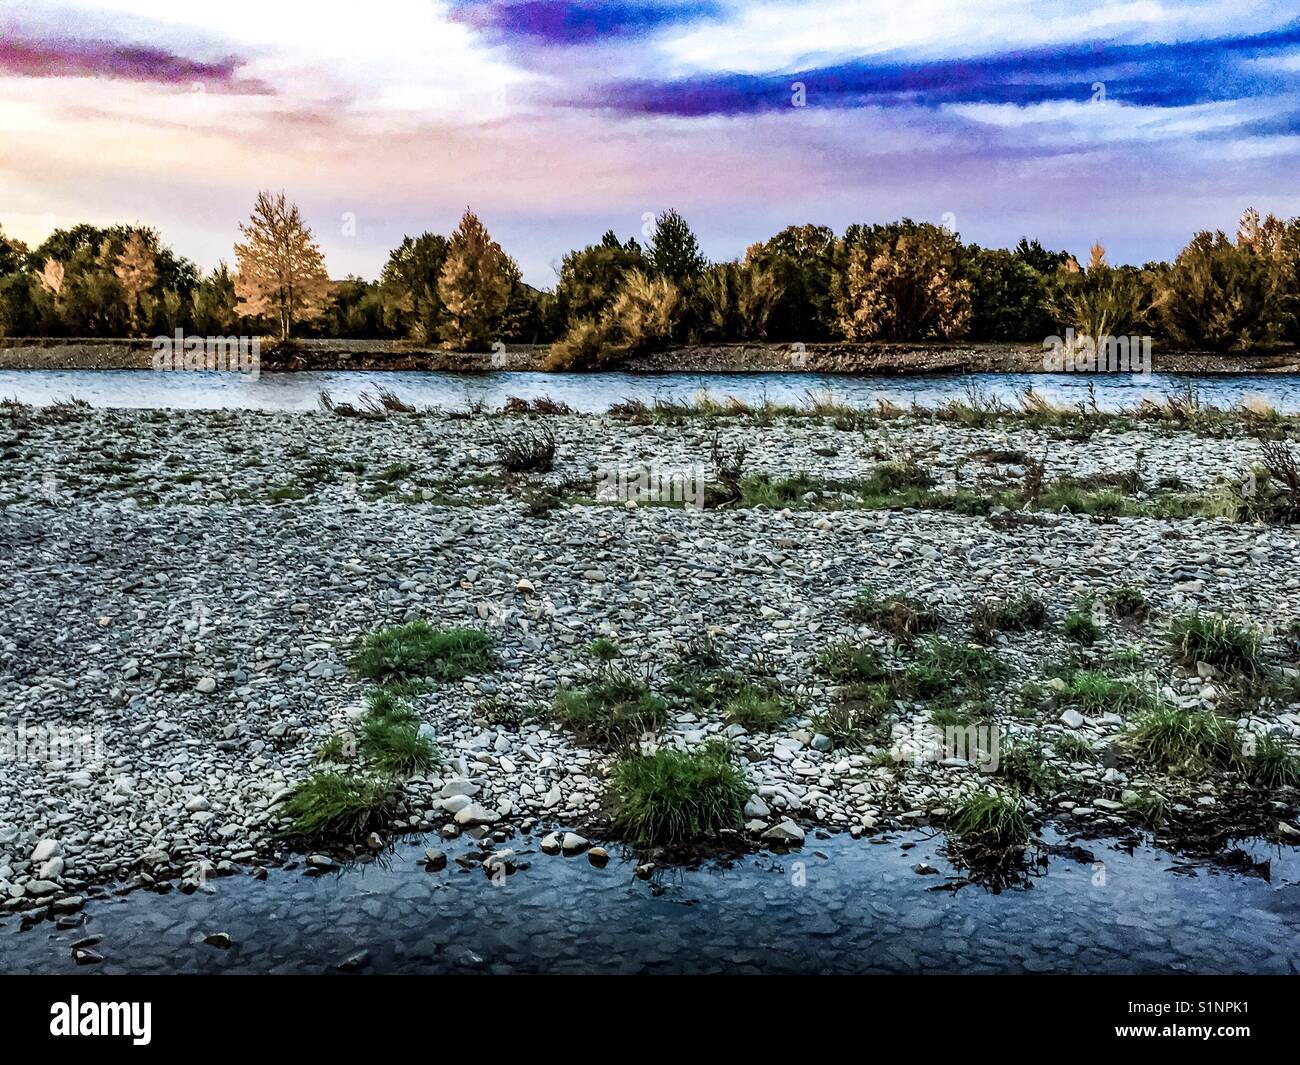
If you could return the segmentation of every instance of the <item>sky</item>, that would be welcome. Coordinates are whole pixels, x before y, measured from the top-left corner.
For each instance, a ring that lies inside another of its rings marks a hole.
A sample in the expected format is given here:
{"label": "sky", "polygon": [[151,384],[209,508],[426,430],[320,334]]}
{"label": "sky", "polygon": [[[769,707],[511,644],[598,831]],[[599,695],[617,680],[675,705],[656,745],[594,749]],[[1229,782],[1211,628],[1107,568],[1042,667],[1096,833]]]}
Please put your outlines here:
{"label": "sky", "polygon": [[817,0],[569,2],[562,0],[313,0],[225,0],[201,5],[162,0],[0,0],[0,229],[31,243],[75,222],[151,224],[175,250],[207,268],[233,257],[233,242],[259,188],[283,189],[299,203],[325,251],[332,276],[375,277],[403,234],[450,231],[469,205],[538,287],[553,286],[563,252],[596,241],[606,229],[641,239],[653,214],[675,207],[688,219],[713,259],[731,258],[788,224],[845,225],[908,218],[950,225],[967,241],[1007,247],[1026,234],[1081,257],[1099,239],[1115,263],[1171,258],[1198,228],[1232,228],[1244,207],[1300,215],[1300,7],[1292,0]]}

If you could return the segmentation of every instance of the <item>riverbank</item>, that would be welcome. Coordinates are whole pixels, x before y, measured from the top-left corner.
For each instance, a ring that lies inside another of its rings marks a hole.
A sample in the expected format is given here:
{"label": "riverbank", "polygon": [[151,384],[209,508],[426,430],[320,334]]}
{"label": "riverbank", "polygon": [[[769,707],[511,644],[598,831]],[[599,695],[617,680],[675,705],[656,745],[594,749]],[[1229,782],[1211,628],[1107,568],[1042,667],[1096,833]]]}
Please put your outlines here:
{"label": "riverbank", "polygon": [[[1045,373],[1042,344],[919,344],[835,342],[803,344],[773,343],[713,344],[676,347],[609,364],[608,370],[642,373],[720,373],[802,372],[828,374],[860,374]],[[488,353],[454,352],[412,342],[392,340],[298,340],[285,347],[266,342],[262,354],[262,368],[267,371],[418,371],[443,372],[542,371],[548,345],[509,344]],[[153,368],[153,349],[149,340],[112,339],[0,338],[0,370],[109,370]],[[1300,372],[1300,350],[1245,354],[1163,351],[1158,344],[1152,356],[1152,372],[1184,374],[1275,374]]]}
{"label": "riverbank", "polygon": [[[608,832],[610,752],[564,727],[552,709],[559,691],[590,687],[599,664],[586,649],[601,637],[619,647],[618,669],[644,680],[670,710],[657,742],[687,751],[720,736],[733,741],[753,789],[736,845],[790,847],[819,829],[867,836],[890,827],[946,823],[974,791],[1012,792],[1027,821],[1121,835],[1141,824],[1212,846],[1234,831],[1287,840],[1298,831],[1290,777],[1259,787],[1261,762],[1210,762],[1191,773],[1134,752],[1131,732],[1154,709],[1213,714],[1284,769],[1300,725],[1291,625],[1300,614],[1295,530],[1212,518],[1222,479],[1239,477],[1260,455],[1255,435],[1102,419],[1092,427],[1042,421],[955,423],[899,416],[873,422],[844,416],[710,417],[422,415],[390,410],[384,420],[252,411],[111,411],[69,407],[5,410],[0,474],[0,542],[13,562],[0,641],[8,737],[50,726],[99,739],[91,758],[12,757],[0,782],[0,884],[10,909],[76,909],[90,885],[187,882],[289,857],[280,804],[318,765],[323,744],[358,721],[368,687],[348,665],[362,635],[416,619],[488,632],[496,666],[422,692],[412,704],[441,752],[442,767],[410,778],[379,840],[410,831],[471,833],[505,850],[516,833]],[[745,497],[705,511],[617,498],[617,480],[596,472],[644,468],[717,482],[716,459],[740,464]],[[1225,612],[1262,641],[1251,673],[1178,654],[1170,630],[1195,610]],[[785,716],[746,727],[717,691],[743,683],[778,696]],[[533,449],[549,432],[556,443],[552,468],[529,475],[502,470],[502,443]],[[936,727],[1000,744],[999,769],[974,750],[930,757]],[[699,657],[705,635],[717,656]]]}

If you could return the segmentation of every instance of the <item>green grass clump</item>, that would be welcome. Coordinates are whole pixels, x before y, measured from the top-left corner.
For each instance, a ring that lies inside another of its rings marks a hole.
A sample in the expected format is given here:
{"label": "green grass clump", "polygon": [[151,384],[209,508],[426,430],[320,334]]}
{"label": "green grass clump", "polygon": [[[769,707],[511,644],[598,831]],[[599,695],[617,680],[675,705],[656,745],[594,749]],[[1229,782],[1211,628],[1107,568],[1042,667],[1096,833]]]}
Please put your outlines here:
{"label": "green grass clump", "polygon": [[622,657],[622,650],[616,642],[606,637],[598,637],[589,644],[587,650],[588,655],[599,662],[609,662],[616,661]]}
{"label": "green grass clump", "polygon": [[1146,688],[1133,681],[1118,679],[1100,671],[1084,670],[1076,673],[1066,681],[1067,687],[1060,695],[1061,702],[1078,707],[1080,712],[1089,715],[1107,713],[1124,714],[1149,708],[1156,704],[1156,696]]}
{"label": "green grass clump", "polygon": [[332,734],[322,742],[316,752],[315,759],[318,763],[342,763],[351,760],[355,752],[352,748],[351,741],[341,734]]}
{"label": "green grass clump", "polygon": [[957,686],[981,687],[987,683],[1005,675],[1007,668],[1005,664],[985,648],[955,643],[936,637],[930,637],[918,643],[913,663],[905,672],[905,681],[911,691],[919,697],[926,697]]}
{"label": "green grass clump", "polygon": [[857,622],[871,624],[901,640],[910,641],[918,635],[937,630],[942,623],[942,618],[936,611],[905,596],[893,595],[881,599],[870,588],[861,590],[848,611],[849,618]]}
{"label": "green grass clump", "polygon": [[882,680],[888,676],[889,671],[881,653],[869,644],[843,639],[827,644],[817,655],[816,664],[818,670],[832,680],[840,682],[865,682]]}
{"label": "green grass clump", "polygon": [[1070,732],[1059,735],[1053,737],[1051,742],[1057,754],[1064,758],[1069,758],[1079,762],[1094,761],[1097,756],[1096,748],[1089,739],[1077,733]]}
{"label": "green grass clump", "polygon": [[1118,619],[1138,621],[1147,617],[1150,612],[1150,607],[1144,595],[1140,590],[1125,586],[1113,590],[1107,593],[1106,601],[1112,612]]}
{"label": "green grass clump", "polygon": [[1101,637],[1101,631],[1093,615],[1093,605],[1091,599],[1081,599],[1062,623],[1062,632],[1066,638],[1083,646],[1093,646]]}
{"label": "green grass clump", "polygon": [[1011,792],[979,791],[970,794],[958,805],[948,825],[949,831],[958,838],[962,846],[983,851],[1001,851],[1026,846],[1031,836],[1031,826],[1022,809],[1018,794]]}
{"label": "green grass clump", "polygon": [[282,834],[292,837],[330,841],[354,840],[374,829],[381,826],[394,801],[396,790],[391,782],[383,778],[361,777],[335,771],[324,770],[313,773],[297,785],[282,806],[282,813],[287,816],[289,824]]}
{"label": "green grass clump", "polygon": [[1155,792],[1143,792],[1127,796],[1123,801],[1125,808],[1132,812],[1141,822],[1154,827],[1164,820],[1166,803],[1164,797]]}
{"label": "green grass clump", "polygon": [[492,695],[478,702],[474,709],[474,720],[490,727],[516,729],[537,717],[538,713],[536,707],[519,701],[508,701]]}
{"label": "green grass clump", "polygon": [[982,642],[991,642],[996,632],[1020,632],[1043,629],[1048,624],[1049,618],[1045,604],[1039,596],[1033,593],[1026,594],[1002,603],[990,602],[982,603],[975,608],[972,620],[972,634]]}
{"label": "green grass clump", "polygon": [[745,774],[733,758],[731,746],[715,739],[687,752],[664,748],[650,754],[628,753],[618,760],[611,773],[610,790],[614,811],[614,824],[633,844],[663,843],[674,844],[714,838],[726,829],[740,829],[751,786]]}
{"label": "green grass clump", "polygon": [[429,739],[419,734],[419,726],[404,717],[386,717],[372,714],[362,722],[357,751],[376,772],[390,776],[407,776],[428,771],[439,763],[438,750]]}
{"label": "green grass clump", "polygon": [[1239,752],[1240,769],[1244,776],[1253,783],[1268,789],[1300,786],[1300,760],[1287,744],[1272,735],[1255,736],[1251,733]]}
{"label": "green grass clump", "polygon": [[576,734],[581,741],[613,749],[634,741],[643,734],[656,731],[666,724],[668,716],[665,701],[651,692],[648,684],[616,667],[609,667],[585,686],[559,692],[554,699],[553,714],[556,721]]}
{"label": "green grass clump", "polygon": [[1221,615],[1208,615],[1194,611],[1175,618],[1170,625],[1170,640],[1182,665],[1191,667],[1200,661],[1227,672],[1255,674],[1262,668],[1260,656],[1260,631],[1252,626],[1242,624]]}
{"label": "green grass clump", "polygon": [[361,676],[380,681],[431,677],[441,680],[456,680],[491,669],[495,663],[492,637],[482,630],[458,627],[437,629],[422,619],[380,630],[365,637],[351,664]]}
{"label": "green grass clump", "polygon": [[792,711],[790,700],[780,693],[752,685],[746,685],[728,699],[724,708],[727,723],[740,725],[750,732],[768,732],[779,728],[789,717]]}
{"label": "green grass clump", "polygon": [[1023,792],[1035,792],[1049,795],[1060,787],[1059,773],[1046,761],[1042,748],[1023,742],[1003,744],[998,754],[998,774]]}
{"label": "green grass clump", "polygon": [[813,716],[810,727],[814,733],[824,735],[831,739],[833,749],[857,750],[880,736],[886,713],[892,701],[892,692],[887,684],[863,685],[855,693],[858,697],[838,702],[826,710]]}
{"label": "green grass clump", "polygon": [[1197,775],[1212,767],[1223,767],[1232,763],[1236,757],[1235,725],[1210,711],[1185,709],[1169,704],[1162,704],[1146,711],[1135,720],[1125,735],[1125,742],[1136,757],[1149,764],[1163,769]]}

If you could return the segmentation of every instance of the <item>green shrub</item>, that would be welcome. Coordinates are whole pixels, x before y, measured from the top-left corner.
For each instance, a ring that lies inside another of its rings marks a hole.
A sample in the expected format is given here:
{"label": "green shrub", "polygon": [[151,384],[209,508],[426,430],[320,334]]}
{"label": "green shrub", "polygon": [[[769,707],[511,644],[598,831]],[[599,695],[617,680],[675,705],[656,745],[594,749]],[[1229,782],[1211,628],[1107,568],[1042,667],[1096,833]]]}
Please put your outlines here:
{"label": "green shrub", "polygon": [[998,755],[999,763],[997,771],[1003,778],[1023,792],[1036,792],[1049,795],[1060,787],[1059,773],[1046,761],[1041,747],[1022,742],[1002,744]]}
{"label": "green shrub", "polygon": [[1150,826],[1156,826],[1164,820],[1165,814],[1165,798],[1156,792],[1143,792],[1130,795],[1123,800],[1124,806],[1128,809],[1141,821]]}
{"label": "green shrub", "polygon": [[474,720],[490,727],[516,729],[539,716],[536,707],[519,701],[502,699],[496,696],[490,696],[477,703],[474,709]]}
{"label": "green shrub", "polygon": [[1090,761],[1095,760],[1097,752],[1092,742],[1084,736],[1072,732],[1053,736],[1051,742],[1058,755],[1065,758],[1071,758],[1077,761]]}
{"label": "green shrub", "polygon": [[959,684],[979,686],[1005,675],[1008,669],[1005,664],[985,648],[951,642],[932,636],[918,643],[914,665],[946,679],[948,685]]}
{"label": "green shrub", "polygon": [[744,806],[752,790],[744,771],[735,762],[729,745],[716,739],[685,753],[665,747],[651,754],[627,753],[616,762],[609,781],[616,828],[635,844],[663,843],[672,844],[714,838],[725,829],[738,829],[742,826]]}
{"label": "green shrub", "polygon": [[436,629],[426,621],[418,620],[383,629],[365,637],[351,664],[360,676],[380,681],[433,677],[440,680],[455,680],[491,669],[496,663],[491,636],[482,630],[463,628]]}
{"label": "green shrub", "polygon": [[1075,673],[1067,682],[1067,688],[1060,694],[1061,702],[1075,706],[1087,716],[1105,713],[1124,714],[1149,708],[1155,705],[1156,697],[1150,690],[1135,682],[1115,678],[1101,671],[1086,670]]}
{"label": "green shrub", "polygon": [[1253,674],[1258,672],[1262,665],[1259,652],[1260,631],[1252,626],[1241,624],[1221,615],[1206,615],[1195,611],[1175,618],[1170,625],[1170,638],[1181,664],[1191,667],[1200,661],[1227,672]]}
{"label": "green shrub", "polygon": [[1247,779],[1261,787],[1271,789],[1300,786],[1300,760],[1289,746],[1274,736],[1249,734],[1238,753],[1241,772]]}
{"label": "green shrub", "polygon": [[1122,587],[1111,591],[1106,595],[1106,600],[1113,614],[1118,618],[1125,620],[1143,620],[1150,612],[1150,607],[1141,591],[1130,587]]}
{"label": "green shrub", "polygon": [[295,786],[281,808],[289,823],[283,834],[292,837],[330,842],[356,840],[372,830],[381,826],[395,799],[396,791],[392,783],[382,778],[361,777],[334,771],[317,771]]}
{"label": "green shrub", "polygon": [[848,698],[842,699],[826,710],[815,715],[810,722],[813,733],[830,737],[834,749],[859,749],[874,739],[880,738],[883,721],[892,702],[893,694],[889,684],[854,685]]}

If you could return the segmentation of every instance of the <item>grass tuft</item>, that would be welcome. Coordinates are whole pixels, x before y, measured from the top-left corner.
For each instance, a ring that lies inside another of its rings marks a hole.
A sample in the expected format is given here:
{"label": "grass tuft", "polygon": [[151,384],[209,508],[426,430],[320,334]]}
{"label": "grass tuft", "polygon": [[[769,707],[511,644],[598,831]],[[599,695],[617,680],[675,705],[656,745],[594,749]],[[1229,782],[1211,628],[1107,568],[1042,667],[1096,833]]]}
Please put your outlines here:
{"label": "grass tuft", "polygon": [[610,780],[610,792],[614,807],[614,825],[635,844],[675,844],[714,838],[727,829],[738,829],[742,825],[744,805],[752,791],[748,778],[733,758],[731,746],[715,739],[687,753],[665,747],[651,754],[626,753],[614,766]]}
{"label": "grass tuft", "polygon": [[382,778],[359,777],[335,771],[325,770],[313,773],[297,785],[282,806],[282,811],[290,821],[283,834],[287,836],[324,840],[351,841],[381,826],[395,799],[396,789],[390,781]]}
{"label": "grass tuft", "polygon": [[395,679],[415,679],[431,677],[441,680],[456,680],[491,669],[496,662],[490,634],[477,629],[463,628],[436,629],[424,620],[418,620],[383,629],[365,637],[351,664],[361,676],[383,682]]}
{"label": "grass tuft", "polygon": [[1175,618],[1170,625],[1170,638],[1178,658],[1184,666],[1193,667],[1200,661],[1227,672],[1253,675],[1262,669],[1260,654],[1260,631],[1252,626],[1244,625],[1222,615],[1208,615],[1195,611]]}
{"label": "grass tuft", "polygon": [[653,694],[646,682],[611,665],[585,686],[561,691],[554,697],[553,716],[557,722],[573,731],[582,742],[616,749],[663,727],[668,717],[665,701]]}

